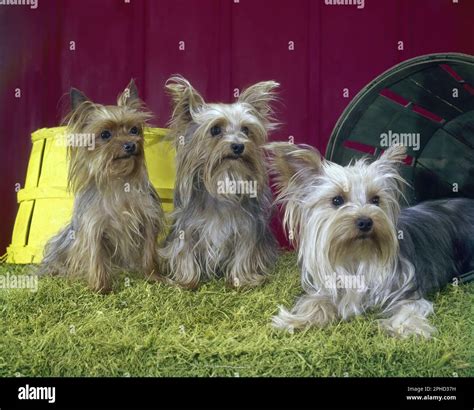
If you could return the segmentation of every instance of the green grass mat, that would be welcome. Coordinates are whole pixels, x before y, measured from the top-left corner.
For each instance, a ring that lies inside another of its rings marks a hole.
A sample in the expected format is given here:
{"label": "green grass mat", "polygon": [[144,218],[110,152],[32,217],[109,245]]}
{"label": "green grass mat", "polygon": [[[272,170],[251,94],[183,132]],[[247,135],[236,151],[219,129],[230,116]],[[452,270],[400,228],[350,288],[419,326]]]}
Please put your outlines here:
{"label": "green grass mat", "polygon": [[[192,292],[159,284],[150,284],[137,277],[120,276],[113,294],[103,296],[92,293],[82,283],[56,278],[40,278],[38,291],[0,289],[0,376],[241,376],[473,376],[473,306],[474,284],[449,288],[434,296],[435,312],[432,321],[440,333],[429,341],[413,338],[403,340],[387,337],[378,327],[372,314],[320,330],[312,329],[291,335],[270,328],[270,319],[280,304],[291,306],[300,291],[296,257],[292,254],[284,254],[280,258],[271,282],[258,289],[242,291],[227,289],[222,281],[211,282]],[[0,275],[31,272],[31,267],[1,264]]]}

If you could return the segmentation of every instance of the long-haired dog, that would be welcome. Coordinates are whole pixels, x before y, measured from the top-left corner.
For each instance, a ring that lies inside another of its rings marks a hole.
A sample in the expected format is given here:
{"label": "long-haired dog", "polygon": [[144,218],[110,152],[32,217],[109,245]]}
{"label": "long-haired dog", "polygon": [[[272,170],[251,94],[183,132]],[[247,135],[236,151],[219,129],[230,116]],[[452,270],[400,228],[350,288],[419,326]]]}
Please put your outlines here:
{"label": "long-haired dog", "polygon": [[[150,278],[158,279],[157,264],[157,238],[164,230],[164,215],[159,198],[148,177],[144,154],[144,128],[150,116],[139,99],[135,84],[133,80],[118,98],[117,106],[106,106],[92,102],[78,90],[72,89],[70,93],[72,109],[67,118],[67,138],[69,159],[68,184],[75,197],[72,221],[47,243],[40,273],[85,277],[93,291],[110,292],[114,271],[124,269],[142,273]],[[84,144],[85,137],[89,136],[91,144]]]}
{"label": "long-haired dog", "polygon": [[345,320],[374,308],[381,310],[380,325],[391,334],[403,337],[413,334],[429,337],[435,330],[426,317],[433,312],[433,304],[426,299],[426,295],[441,288],[457,277],[474,269],[474,201],[466,199],[439,200],[427,202],[400,210],[399,202],[404,182],[397,169],[405,157],[405,147],[393,146],[383,153],[379,159],[371,163],[366,159],[358,160],[346,167],[322,159],[317,151],[306,146],[300,147],[284,143],[274,143],[268,148],[273,151],[272,168],[276,173],[279,200],[285,206],[284,223],[297,244],[304,293],[290,312],[283,308],[273,319],[274,327],[292,330],[312,326],[322,327],[336,320]]}
{"label": "long-haired dog", "polygon": [[274,126],[270,104],[275,98],[274,90],[279,85],[273,81],[257,83],[243,91],[237,101],[231,104],[207,103],[188,81],[178,75],[169,79],[166,85],[174,105],[169,135],[175,140],[177,153],[176,161],[177,167],[174,202],[175,209],[172,215],[173,224],[165,245],[161,252],[174,281],[185,288],[195,288],[200,280],[212,277],[224,277],[229,285],[235,287],[248,287],[260,284],[276,259],[276,242],[269,227],[272,205],[272,199],[262,148],[267,139],[267,134]]}

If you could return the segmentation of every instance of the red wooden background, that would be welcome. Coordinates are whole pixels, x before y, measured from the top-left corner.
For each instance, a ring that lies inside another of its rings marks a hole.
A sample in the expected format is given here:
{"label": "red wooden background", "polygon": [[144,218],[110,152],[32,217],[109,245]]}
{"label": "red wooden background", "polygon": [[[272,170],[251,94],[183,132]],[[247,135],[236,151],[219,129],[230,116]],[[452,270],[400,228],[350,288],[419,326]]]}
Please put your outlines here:
{"label": "red wooden background", "polygon": [[[365,0],[365,7],[326,5],[324,0],[39,0],[36,10],[26,6],[0,6],[0,137],[1,141],[0,180],[0,255],[9,243],[17,208],[15,185],[24,183],[30,148],[30,133],[35,129],[57,125],[67,104],[65,95],[71,86],[82,89],[90,98],[111,104],[132,77],[136,78],[142,96],[156,116],[154,124],[164,127],[170,115],[169,100],[163,92],[164,81],[173,73],[183,73],[208,100],[231,101],[233,90],[261,80],[275,79],[282,84],[279,117],[283,124],[270,138],[286,139],[291,135],[299,142],[309,143],[324,151],[333,126],[352,97],[377,75],[399,62],[422,54],[453,51],[474,54],[474,0]],[[404,51],[397,50],[397,41],[404,41]],[[343,98],[343,88],[350,90],[349,98]],[[21,98],[14,97],[17,88],[21,89]],[[179,41],[184,41],[185,50],[179,50]],[[70,50],[70,41],[75,41],[75,50]],[[295,50],[288,49],[291,41]]]}

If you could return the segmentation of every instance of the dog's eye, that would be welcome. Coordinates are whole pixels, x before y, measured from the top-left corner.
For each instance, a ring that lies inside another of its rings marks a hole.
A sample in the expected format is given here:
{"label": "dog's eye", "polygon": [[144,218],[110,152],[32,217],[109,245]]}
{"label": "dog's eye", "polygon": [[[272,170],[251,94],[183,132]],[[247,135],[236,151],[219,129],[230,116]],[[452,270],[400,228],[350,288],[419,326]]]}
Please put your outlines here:
{"label": "dog's eye", "polygon": [[135,126],[131,128],[129,132],[129,134],[134,135],[138,135],[139,133],[139,128]]}
{"label": "dog's eye", "polygon": [[101,139],[106,140],[110,139],[112,135],[110,131],[106,130],[105,130],[103,131],[102,131],[100,135]]}
{"label": "dog's eye", "polygon": [[243,132],[247,137],[249,134],[249,128],[245,126],[241,128],[241,132]]}
{"label": "dog's eye", "polygon": [[378,206],[380,203],[380,197],[378,196],[373,196],[375,197],[371,198],[370,203]]}
{"label": "dog's eye", "polygon": [[212,136],[216,136],[220,134],[221,134],[221,127],[219,126],[213,126],[210,130],[210,132]]}
{"label": "dog's eye", "polygon": [[339,207],[343,205],[344,203],[344,198],[342,196],[338,195],[332,199],[332,204],[337,207]]}

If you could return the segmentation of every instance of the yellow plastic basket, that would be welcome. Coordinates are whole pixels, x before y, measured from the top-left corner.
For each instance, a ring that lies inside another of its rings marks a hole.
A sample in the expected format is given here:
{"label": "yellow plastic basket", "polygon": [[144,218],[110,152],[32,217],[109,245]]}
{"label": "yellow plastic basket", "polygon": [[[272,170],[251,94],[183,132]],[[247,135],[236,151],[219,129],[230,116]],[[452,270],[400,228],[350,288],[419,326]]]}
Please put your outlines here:
{"label": "yellow plastic basket", "polygon": [[[63,142],[65,127],[37,129],[32,135],[32,149],[28,166],[26,180],[24,188],[18,191],[17,198],[19,206],[12,237],[12,243],[7,249],[7,262],[20,264],[39,263],[43,256],[43,248],[48,239],[55,234],[68,223],[72,215],[73,197],[67,189],[67,179],[68,163],[66,147]],[[150,128],[145,130],[145,155],[149,176],[161,199],[165,212],[172,211],[172,203],[175,173],[175,151],[171,142],[164,139],[168,130],[160,128]]]}

